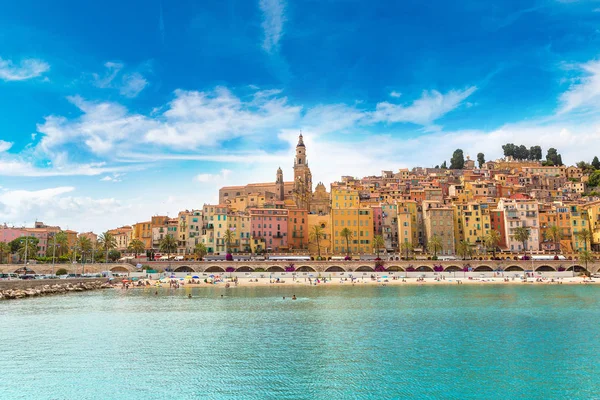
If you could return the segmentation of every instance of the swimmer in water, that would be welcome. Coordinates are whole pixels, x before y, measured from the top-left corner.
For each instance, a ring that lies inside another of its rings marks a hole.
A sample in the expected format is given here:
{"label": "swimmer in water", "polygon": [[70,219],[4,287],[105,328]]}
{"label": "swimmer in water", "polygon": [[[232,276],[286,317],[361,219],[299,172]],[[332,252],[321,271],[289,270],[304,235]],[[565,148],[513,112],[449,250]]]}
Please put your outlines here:
{"label": "swimmer in water", "polygon": [[295,295],[295,293],[292,297],[292,300],[296,300],[297,299]]}
{"label": "swimmer in water", "polygon": [[188,294],[188,298],[190,298],[191,300],[192,296],[191,294],[190,294]]}

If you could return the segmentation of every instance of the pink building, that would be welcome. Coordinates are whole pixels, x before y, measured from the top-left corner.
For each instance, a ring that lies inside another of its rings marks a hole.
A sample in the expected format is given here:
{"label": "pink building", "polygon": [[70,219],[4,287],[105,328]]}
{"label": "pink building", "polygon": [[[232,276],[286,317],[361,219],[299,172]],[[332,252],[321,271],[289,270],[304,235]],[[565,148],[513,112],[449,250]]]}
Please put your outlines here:
{"label": "pink building", "polygon": [[252,236],[256,238],[264,239],[267,249],[276,251],[283,248],[287,249],[288,245],[287,237],[288,225],[288,210],[284,209],[262,208],[249,209]]}
{"label": "pink building", "polygon": [[373,223],[374,233],[373,231],[374,236],[377,235],[381,235],[382,233],[382,220],[383,216],[382,209],[381,205],[377,205],[371,207],[373,211]]}
{"label": "pink building", "polygon": [[21,228],[16,228],[0,227],[0,242],[8,243],[19,237],[24,236],[25,236],[25,229]]}

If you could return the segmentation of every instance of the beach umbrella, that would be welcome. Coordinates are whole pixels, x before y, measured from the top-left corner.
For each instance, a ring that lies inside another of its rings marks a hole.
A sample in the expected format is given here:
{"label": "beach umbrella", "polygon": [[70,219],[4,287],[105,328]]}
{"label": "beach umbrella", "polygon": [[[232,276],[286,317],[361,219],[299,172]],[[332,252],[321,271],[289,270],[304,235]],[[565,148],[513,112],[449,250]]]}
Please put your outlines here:
{"label": "beach umbrella", "polygon": [[186,279],[192,279],[192,276],[189,276],[189,275],[184,278]]}
{"label": "beach umbrella", "polygon": [[199,276],[195,275],[191,278],[195,279],[199,279]]}

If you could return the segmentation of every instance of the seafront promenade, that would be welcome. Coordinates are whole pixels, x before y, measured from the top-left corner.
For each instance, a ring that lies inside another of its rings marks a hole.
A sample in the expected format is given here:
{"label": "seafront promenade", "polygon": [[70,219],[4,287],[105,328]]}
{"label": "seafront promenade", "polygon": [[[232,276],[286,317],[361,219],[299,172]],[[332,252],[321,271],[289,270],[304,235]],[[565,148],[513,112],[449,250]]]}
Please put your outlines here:
{"label": "seafront promenade", "polygon": [[[421,260],[397,261],[383,261],[383,265],[378,267],[375,261],[305,261],[290,263],[291,262],[265,261],[209,261],[151,262],[146,264],[149,268],[158,272],[172,271],[178,273],[207,273],[292,272],[304,272],[331,273],[354,272],[409,272],[433,273],[438,272],[476,272],[480,273],[501,272],[521,272],[525,271],[544,272],[579,272],[585,270],[586,266],[576,260],[545,260],[541,261],[521,260],[464,260],[442,261]],[[127,263],[101,264],[56,264],[53,268],[52,264],[32,264],[26,265],[30,274],[48,274],[60,268],[64,268],[70,273],[78,274],[87,273],[99,273],[107,271],[125,274],[141,270],[135,266]],[[1,273],[13,273],[22,269],[24,264],[2,264],[0,268]],[[600,269],[600,262],[596,261],[587,265],[587,270],[591,273],[597,273]]]}

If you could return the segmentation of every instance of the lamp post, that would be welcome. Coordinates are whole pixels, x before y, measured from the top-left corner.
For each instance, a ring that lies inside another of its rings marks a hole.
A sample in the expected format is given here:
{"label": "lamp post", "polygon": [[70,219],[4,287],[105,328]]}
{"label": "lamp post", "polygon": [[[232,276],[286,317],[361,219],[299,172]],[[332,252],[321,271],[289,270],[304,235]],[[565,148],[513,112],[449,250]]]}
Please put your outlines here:
{"label": "lamp post", "polygon": [[56,244],[56,233],[54,233],[53,236],[53,248],[52,265],[52,275],[54,275],[55,267],[55,262]]}
{"label": "lamp post", "polygon": [[[24,261],[24,268],[25,274],[27,271],[27,264],[28,246],[28,238],[29,237],[25,236],[25,244]],[[21,244],[23,241],[24,240],[21,240]]]}

